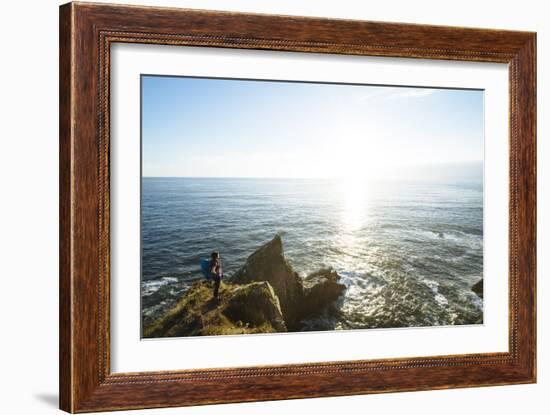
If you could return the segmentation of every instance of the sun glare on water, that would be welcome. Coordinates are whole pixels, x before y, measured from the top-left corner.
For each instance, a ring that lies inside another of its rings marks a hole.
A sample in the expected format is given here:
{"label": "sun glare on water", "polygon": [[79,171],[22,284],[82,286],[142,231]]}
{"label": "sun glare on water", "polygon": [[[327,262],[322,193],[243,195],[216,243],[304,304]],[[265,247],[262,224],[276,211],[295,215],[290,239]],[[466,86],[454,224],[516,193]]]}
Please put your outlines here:
{"label": "sun glare on water", "polygon": [[367,217],[368,205],[368,181],[362,178],[341,178],[339,184],[341,195],[341,210],[342,230],[347,233],[355,231],[364,226]]}

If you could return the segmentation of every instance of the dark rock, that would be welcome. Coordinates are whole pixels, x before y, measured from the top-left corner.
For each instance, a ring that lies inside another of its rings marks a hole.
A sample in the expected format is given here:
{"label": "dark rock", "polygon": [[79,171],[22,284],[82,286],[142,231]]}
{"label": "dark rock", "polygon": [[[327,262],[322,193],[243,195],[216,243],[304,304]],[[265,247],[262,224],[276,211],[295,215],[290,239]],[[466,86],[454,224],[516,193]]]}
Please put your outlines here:
{"label": "dark rock", "polygon": [[301,314],[303,318],[319,315],[325,312],[327,308],[333,305],[338,298],[342,295],[346,288],[344,284],[340,283],[340,276],[332,269],[322,269],[310,275],[303,281],[304,293],[304,297],[302,305]]}
{"label": "dark rock", "polygon": [[182,296],[176,304],[164,312],[163,316],[152,323],[144,320],[144,337],[168,337],[262,333],[308,330],[334,327],[337,315],[336,301],[346,289],[340,282],[340,277],[333,269],[322,269],[310,275],[303,281],[286,260],[284,256],[281,238],[277,235],[269,242],[261,247],[249,256],[244,266],[232,276],[229,283],[223,281],[218,299],[212,299],[212,283],[204,281],[196,282]]}
{"label": "dark rock", "polygon": [[301,314],[300,310],[302,301],[304,296],[303,288],[301,279],[286,260],[284,256],[282,242],[280,236],[276,235],[271,241],[261,247],[249,256],[244,266],[232,276],[231,281],[241,284],[256,281],[266,281],[270,283],[279,299],[281,308],[287,327],[291,327],[297,324]]}
{"label": "dark rock", "polygon": [[483,298],[483,279],[480,279],[478,282],[471,287],[471,290],[475,293],[481,298]]}

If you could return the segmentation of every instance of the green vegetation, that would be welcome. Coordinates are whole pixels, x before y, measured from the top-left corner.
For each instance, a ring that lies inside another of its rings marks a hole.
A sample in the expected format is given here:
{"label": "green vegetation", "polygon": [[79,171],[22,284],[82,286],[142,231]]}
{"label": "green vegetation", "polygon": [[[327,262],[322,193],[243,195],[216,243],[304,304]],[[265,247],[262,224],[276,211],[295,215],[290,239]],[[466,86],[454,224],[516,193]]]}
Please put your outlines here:
{"label": "green vegetation", "polygon": [[212,298],[212,283],[204,281],[194,283],[175,306],[159,319],[144,329],[144,338],[242,334],[266,333],[286,331],[278,300],[268,282],[258,282],[245,285],[221,283],[219,299]]}
{"label": "green vegetation", "polygon": [[346,287],[339,282],[341,277],[332,269],[321,270],[309,276],[304,283],[284,257],[281,239],[278,235],[250,255],[243,267],[233,275],[230,280],[224,279],[220,287],[219,298],[214,300],[212,282],[203,281],[194,283],[176,304],[156,321],[144,328],[144,338],[243,334],[299,331],[304,327],[302,320],[306,318],[326,317],[327,312],[338,313],[334,304],[344,291]]}

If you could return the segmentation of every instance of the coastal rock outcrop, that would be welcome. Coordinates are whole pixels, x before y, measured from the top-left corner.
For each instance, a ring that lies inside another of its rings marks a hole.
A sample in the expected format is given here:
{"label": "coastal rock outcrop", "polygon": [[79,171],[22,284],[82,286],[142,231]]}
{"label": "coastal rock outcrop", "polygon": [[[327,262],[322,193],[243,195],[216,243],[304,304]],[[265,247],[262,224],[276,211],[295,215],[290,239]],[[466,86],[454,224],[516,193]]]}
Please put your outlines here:
{"label": "coastal rock outcrop", "polygon": [[304,318],[319,315],[326,311],[327,307],[333,306],[336,300],[344,293],[346,286],[340,282],[340,276],[332,268],[322,269],[307,276],[303,282],[303,287],[304,297],[301,309],[301,317]]}
{"label": "coastal rock outcrop", "polygon": [[219,299],[213,299],[211,283],[204,281],[193,284],[176,305],[155,322],[144,329],[144,338],[244,334],[279,332],[287,331],[280,307],[279,302],[272,288],[268,282],[257,282],[245,285],[222,284]]}
{"label": "coastal rock outcrop", "polygon": [[480,279],[478,282],[471,287],[471,290],[475,293],[481,298],[483,298],[483,279]]}
{"label": "coastal rock outcrop", "polygon": [[236,287],[223,312],[230,320],[242,324],[253,327],[261,327],[267,323],[272,328],[277,332],[282,332],[287,331],[286,325],[281,310],[278,298],[275,294],[271,285],[265,280],[260,282],[255,282],[245,285]]}
{"label": "coastal rock outcrop", "polygon": [[212,299],[212,283],[205,281],[196,282],[183,294],[180,300],[153,323],[144,322],[144,334],[145,338],[264,333],[292,331],[300,331],[306,329],[304,321],[321,317],[334,316],[336,300],[344,293],[345,287],[340,281],[340,276],[332,269],[321,269],[302,280],[285,258],[281,239],[279,234],[250,255],[244,265],[227,281],[222,281],[219,298]]}
{"label": "coastal rock outcrop", "polygon": [[270,283],[279,299],[283,315],[288,327],[294,327],[300,318],[301,314],[302,301],[304,297],[304,293],[302,281],[298,274],[294,271],[289,263],[285,260],[281,237],[277,234],[271,241],[262,246],[249,256],[244,266],[232,276],[231,281],[240,284],[249,283],[255,281],[266,281]]}

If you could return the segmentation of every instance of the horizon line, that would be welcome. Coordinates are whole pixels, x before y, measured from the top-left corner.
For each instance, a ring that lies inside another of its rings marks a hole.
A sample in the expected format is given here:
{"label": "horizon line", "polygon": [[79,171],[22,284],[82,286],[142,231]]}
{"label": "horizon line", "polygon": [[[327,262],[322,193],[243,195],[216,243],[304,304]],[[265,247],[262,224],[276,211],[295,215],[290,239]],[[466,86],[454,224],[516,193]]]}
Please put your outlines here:
{"label": "horizon line", "polygon": [[[157,175],[147,176],[142,173],[140,178],[179,178],[202,179],[314,179],[337,180],[359,179],[368,180],[370,177],[359,176],[355,177],[337,176],[262,176],[188,176],[184,175],[180,176],[176,175],[169,175],[165,176]],[[414,164],[399,166],[402,168],[412,168],[431,167],[445,165],[455,165],[477,163],[484,164],[484,160],[465,160],[465,161],[418,164]]]}

